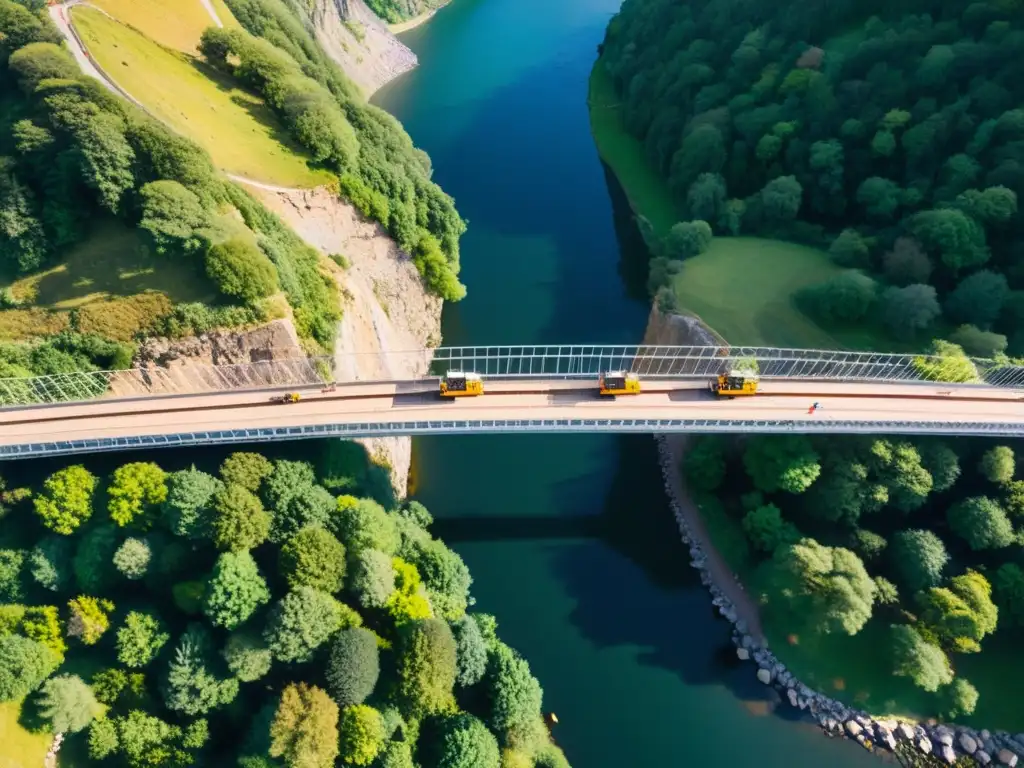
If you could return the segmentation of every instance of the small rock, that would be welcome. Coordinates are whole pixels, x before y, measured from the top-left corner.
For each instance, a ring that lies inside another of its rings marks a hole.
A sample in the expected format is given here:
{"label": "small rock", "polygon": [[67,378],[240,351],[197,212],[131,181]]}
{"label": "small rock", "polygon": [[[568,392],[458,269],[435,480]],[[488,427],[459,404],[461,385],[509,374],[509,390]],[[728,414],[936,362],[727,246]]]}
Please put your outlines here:
{"label": "small rock", "polygon": [[973,755],[976,751],[978,747],[977,741],[970,735],[966,733],[963,733],[959,735],[958,743],[963,752],[969,755]]}
{"label": "small rock", "polygon": [[991,762],[991,758],[988,752],[983,750],[979,750],[974,754],[974,758],[980,765],[987,765]]}
{"label": "small rock", "polygon": [[951,746],[943,744],[939,751],[940,756],[950,765],[954,764],[956,760],[956,754]]}
{"label": "small rock", "polygon": [[861,725],[854,720],[850,720],[845,723],[846,730],[850,735],[855,737],[860,734],[863,729]]}
{"label": "small rock", "polygon": [[1007,749],[1003,748],[998,751],[995,758],[1002,764],[1011,768],[1015,768],[1018,761],[1018,756],[1014,753]]}
{"label": "small rock", "polygon": [[932,750],[932,744],[930,740],[926,737],[922,737],[918,740],[917,745],[920,751],[925,754],[930,754]]}
{"label": "small rock", "polygon": [[886,732],[882,737],[881,742],[885,744],[887,748],[891,751],[895,751],[897,744],[896,740],[891,732]]}
{"label": "small rock", "polygon": [[938,742],[945,746],[951,747],[953,742],[952,734],[947,731],[943,730],[944,731],[938,731],[936,735]]}
{"label": "small rock", "polygon": [[787,697],[791,706],[796,707],[798,704],[798,698],[796,692],[792,689],[787,689]]}
{"label": "small rock", "polygon": [[750,656],[749,650],[745,647],[737,648],[736,652],[738,659],[744,661],[749,660]]}
{"label": "small rock", "polygon": [[757,671],[757,679],[764,684],[767,685],[771,683],[771,674],[770,670],[762,668]]}

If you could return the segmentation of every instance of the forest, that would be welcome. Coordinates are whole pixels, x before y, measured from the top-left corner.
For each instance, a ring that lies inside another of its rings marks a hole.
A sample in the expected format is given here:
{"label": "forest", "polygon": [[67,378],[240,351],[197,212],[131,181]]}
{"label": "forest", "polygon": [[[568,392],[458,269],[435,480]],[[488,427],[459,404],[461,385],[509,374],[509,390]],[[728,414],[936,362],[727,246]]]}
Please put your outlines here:
{"label": "forest", "polygon": [[542,719],[542,690],[525,659],[498,638],[495,618],[472,610],[471,577],[462,559],[431,534],[432,515],[414,500],[387,509],[374,498],[335,493],[356,489],[354,477],[318,477],[311,464],[241,452],[228,455],[212,473],[195,466],[167,473],[153,462],[129,462],[100,477],[81,464],[62,466],[31,487],[0,484],[0,702],[20,702],[22,728],[66,735],[61,751],[79,764],[121,765],[130,768],[172,768],[201,765],[247,768],[330,768],[335,765],[392,768],[569,768]]}
{"label": "forest", "polygon": [[[705,517],[742,532],[729,545],[722,539],[722,550],[760,600],[775,652],[810,684],[828,682],[824,669],[845,677],[846,688],[830,694],[869,704],[873,711],[900,712],[958,720],[971,715],[987,695],[993,697],[984,726],[1020,729],[1020,720],[1001,726],[991,721],[997,711],[1004,720],[1017,718],[1007,682],[1017,658],[1006,650],[1018,647],[1024,622],[1024,481],[1016,479],[1019,457],[1011,447],[989,441],[852,437],[841,440],[790,436],[753,436],[737,442],[715,437],[698,438],[681,467]],[[841,659],[829,637],[847,638]],[[964,670],[979,670],[985,680],[971,681]]]}
{"label": "forest", "polygon": [[[843,271],[823,284],[809,286],[795,298],[800,308],[825,326],[869,325],[884,330],[893,341],[921,344],[939,335],[979,357],[1024,354],[1024,267],[1017,256],[1024,245],[1024,222],[1016,211],[1024,183],[1024,22],[1018,3],[995,0],[899,0],[893,3],[836,1],[792,4],[746,0],[627,0],[608,27],[599,62],[614,82],[628,131],[641,140],[649,163],[666,180],[686,218],[655,243],[651,290],[662,289],[685,260],[704,251],[714,235],[755,234],[822,247]],[[671,294],[662,290],[658,300],[671,303]]]}

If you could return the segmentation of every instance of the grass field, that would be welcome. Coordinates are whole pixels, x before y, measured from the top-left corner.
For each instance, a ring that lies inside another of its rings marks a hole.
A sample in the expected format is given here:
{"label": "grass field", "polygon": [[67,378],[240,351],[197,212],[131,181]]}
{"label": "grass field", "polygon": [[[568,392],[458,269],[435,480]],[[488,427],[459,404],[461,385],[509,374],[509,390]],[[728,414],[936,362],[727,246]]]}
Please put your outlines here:
{"label": "grass field", "polygon": [[167,313],[174,302],[214,301],[215,292],[203,274],[178,260],[161,257],[147,249],[140,233],[114,220],[97,225],[87,240],[70,250],[60,265],[23,278],[11,284],[12,293],[19,301],[32,305],[31,309],[0,311],[0,338],[18,340],[54,333],[68,326],[68,312],[77,309],[79,329],[126,341],[157,318]]}
{"label": "grass field", "polygon": [[[165,0],[89,0],[95,5],[120,21],[134,28],[153,41],[163,46],[190,54],[195,53],[203,30],[215,24],[199,0],[182,0],[172,3]],[[216,9],[220,17],[221,11]]]}
{"label": "grass field", "polygon": [[0,703],[0,768],[42,768],[46,754],[51,742],[51,736],[44,734],[32,734],[25,730],[18,722],[20,711],[20,703],[16,702]]}
{"label": "grass field", "polygon": [[145,105],[154,115],[174,129],[190,137],[209,151],[215,163],[225,171],[275,185],[301,187],[314,187],[331,179],[326,172],[310,168],[301,149],[290,140],[272,112],[255,96],[238,88],[228,77],[183,54],[163,48],[141,34],[94,9],[79,7],[72,12],[75,26],[93,57],[115,82]]}

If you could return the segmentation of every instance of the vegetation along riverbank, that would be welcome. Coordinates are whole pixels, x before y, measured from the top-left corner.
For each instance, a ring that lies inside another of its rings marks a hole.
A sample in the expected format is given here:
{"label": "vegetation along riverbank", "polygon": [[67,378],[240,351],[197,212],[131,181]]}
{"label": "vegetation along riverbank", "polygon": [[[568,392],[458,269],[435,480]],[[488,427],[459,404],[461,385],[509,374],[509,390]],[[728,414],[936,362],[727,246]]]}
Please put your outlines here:
{"label": "vegetation along riverbank", "polygon": [[[128,462],[101,476],[80,465],[60,466],[33,487],[3,486],[0,561],[0,700],[27,732],[62,733],[61,756],[71,765],[87,765],[114,757],[125,765],[152,768],[201,764],[263,766],[400,766],[497,768],[501,765],[569,766],[550,738],[541,714],[542,692],[526,661],[497,637],[494,617],[472,612],[471,577],[462,559],[429,533],[433,517],[416,501],[385,508],[356,475],[317,476],[310,463],[234,452],[217,465],[166,472],[153,462]],[[393,504],[387,485],[377,487],[385,504]]]}
{"label": "vegetation along riverbank", "polygon": [[[1022,66],[1015,52],[1024,39],[1024,21],[999,3],[902,3],[790,8],[716,0],[681,5],[657,0],[628,0],[610,25],[589,85],[592,128],[601,155],[623,183],[652,253],[649,287],[660,311],[694,311],[733,344],[910,350],[931,346],[959,362],[938,377],[971,377],[963,354],[996,357],[1024,352],[1024,277],[1014,256],[1024,240],[1017,202],[1024,188],[1021,170]],[[895,735],[887,716],[941,719],[1003,731],[922,730],[910,736],[920,750],[976,752],[976,760],[1014,762],[1024,751],[1015,705],[1021,548],[1016,445],[954,440],[767,438],[692,440],[681,465],[709,539],[759,604],[759,617],[773,652],[756,660],[772,684],[803,686],[789,700],[807,709],[812,687],[832,701],[818,721],[832,730],[853,718],[849,736],[886,743],[876,723],[861,722],[870,711]]]}

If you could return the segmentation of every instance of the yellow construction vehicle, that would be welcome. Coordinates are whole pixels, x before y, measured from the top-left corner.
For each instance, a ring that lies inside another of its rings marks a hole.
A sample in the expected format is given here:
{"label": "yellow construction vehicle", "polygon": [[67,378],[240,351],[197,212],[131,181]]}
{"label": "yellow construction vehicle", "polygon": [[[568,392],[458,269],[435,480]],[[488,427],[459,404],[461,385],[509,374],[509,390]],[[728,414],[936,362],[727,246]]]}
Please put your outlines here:
{"label": "yellow construction vehicle", "polygon": [[599,391],[601,396],[632,395],[639,394],[641,390],[639,375],[633,372],[615,371],[602,373],[599,379]]}
{"label": "yellow construction vehicle", "polygon": [[470,372],[449,371],[441,380],[439,393],[442,398],[450,398],[466,396],[478,396],[484,393],[483,381],[479,374]]}
{"label": "yellow construction vehicle", "polygon": [[271,400],[278,403],[286,404],[299,402],[302,396],[298,393],[285,393],[285,394],[273,397]]}
{"label": "yellow construction vehicle", "polygon": [[720,374],[716,379],[711,381],[709,385],[711,392],[720,397],[732,397],[753,395],[757,394],[759,380],[757,375],[752,373],[734,371],[727,374]]}

